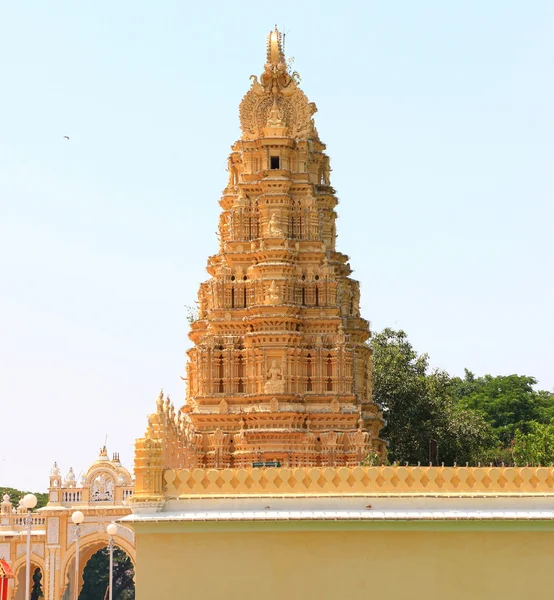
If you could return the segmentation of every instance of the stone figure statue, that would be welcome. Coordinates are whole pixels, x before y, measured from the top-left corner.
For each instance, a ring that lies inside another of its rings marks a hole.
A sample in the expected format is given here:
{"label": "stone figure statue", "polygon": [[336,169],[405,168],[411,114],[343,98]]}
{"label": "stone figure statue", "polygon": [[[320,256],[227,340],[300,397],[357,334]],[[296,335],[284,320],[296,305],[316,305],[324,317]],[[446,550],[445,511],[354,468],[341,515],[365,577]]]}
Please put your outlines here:
{"label": "stone figure statue", "polygon": [[268,370],[267,375],[267,379],[265,383],[264,390],[267,393],[284,393],[285,389],[285,382],[282,370],[278,365],[276,360],[272,360],[271,366]]}
{"label": "stone figure statue", "polygon": [[283,234],[277,215],[273,213],[270,218],[268,225],[268,232],[270,237],[281,237]]}
{"label": "stone figure statue", "polygon": [[281,300],[275,280],[273,280],[270,285],[266,298],[266,304],[273,304],[271,305],[279,304]]}

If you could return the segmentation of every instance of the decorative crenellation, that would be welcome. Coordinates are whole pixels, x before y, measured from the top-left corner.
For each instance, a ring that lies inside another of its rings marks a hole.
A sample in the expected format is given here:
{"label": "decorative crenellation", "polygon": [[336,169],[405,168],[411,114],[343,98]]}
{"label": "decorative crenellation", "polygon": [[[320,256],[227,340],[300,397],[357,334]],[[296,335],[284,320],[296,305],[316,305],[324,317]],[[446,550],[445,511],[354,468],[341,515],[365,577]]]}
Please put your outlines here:
{"label": "decorative crenellation", "polygon": [[294,469],[280,468],[222,469],[195,469],[165,470],[164,475],[164,494],[166,498],[186,496],[270,495],[275,496],[291,495],[406,494],[554,494],[554,469],[550,467],[429,467],[358,467],[318,468],[299,467]]}

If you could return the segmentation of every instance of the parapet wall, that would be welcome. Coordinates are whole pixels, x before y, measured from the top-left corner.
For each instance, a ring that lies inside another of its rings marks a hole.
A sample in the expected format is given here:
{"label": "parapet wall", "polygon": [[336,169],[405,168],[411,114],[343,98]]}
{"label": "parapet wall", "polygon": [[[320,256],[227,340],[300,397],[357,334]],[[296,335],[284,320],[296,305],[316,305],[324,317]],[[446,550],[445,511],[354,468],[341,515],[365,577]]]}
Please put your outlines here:
{"label": "parapet wall", "polygon": [[[554,469],[549,467],[526,467],[522,468],[504,467],[359,467],[308,468],[196,469],[171,469],[163,471],[163,487],[159,499],[192,496],[259,495],[275,496],[306,495],[334,495],[403,494],[414,495],[461,494],[465,495],[500,494],[554,494]],[[152,500],[157,493],[153,490],[137,490],[133,502],[141,502],[141,498]]]}

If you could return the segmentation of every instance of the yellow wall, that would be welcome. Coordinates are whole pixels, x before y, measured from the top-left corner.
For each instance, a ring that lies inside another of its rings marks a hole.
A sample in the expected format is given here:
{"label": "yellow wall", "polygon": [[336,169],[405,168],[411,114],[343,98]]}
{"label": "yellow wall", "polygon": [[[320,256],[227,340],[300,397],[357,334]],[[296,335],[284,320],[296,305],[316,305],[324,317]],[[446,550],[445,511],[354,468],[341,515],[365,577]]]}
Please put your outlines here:
{"label": "yellow wall", "polygon": [[227,600],[254,600],[327,598],[352,600],[374,598],[405,600],[520,599],[550,597],[554,564],[554,531],[352,531],[336,530],[332,531],[278,531],[190,532],[159,534],[139,533],[137,537],[137,600],[180,598],[223,598]]}

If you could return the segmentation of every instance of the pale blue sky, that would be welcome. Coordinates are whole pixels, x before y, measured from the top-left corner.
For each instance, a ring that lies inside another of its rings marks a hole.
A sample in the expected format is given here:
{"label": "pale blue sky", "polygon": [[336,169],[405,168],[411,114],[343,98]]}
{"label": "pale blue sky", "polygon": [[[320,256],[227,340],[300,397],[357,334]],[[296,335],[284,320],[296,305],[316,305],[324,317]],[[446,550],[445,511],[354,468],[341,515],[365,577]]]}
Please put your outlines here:
{"label": "pale blue sky", "polygon": [[93,1],[4,1],[0,29],[1,92],[0,97],[0,389],[1,411],[0,484],[44,490],[52,461],[58,460],[63,472],[86,469],[104,441],[131,467],[133,438],[140,436],[162,386],[179,406],[184,399],[184,351],[188,344],[184,304],[193,304],[208,256],[218,248],[215,233],[229,147],[239,136],[238,105],[249,84],[249,75],[263,70],[266,33],[277,23],[289,30],[285,49],[302,77],[302,88],[320,109],[315,121],[332,161],[332,181],[339,195],[338,249],[348,254],[362,287],[362,311],[377,331],[386,326],[405,329],[416,348],[430,353],[432,365],[461,375],[465,366],[478,373],[535,375],[544,389],[554,387],[552,340],[553,326],[554,4],[548,1],[265,2]]}

